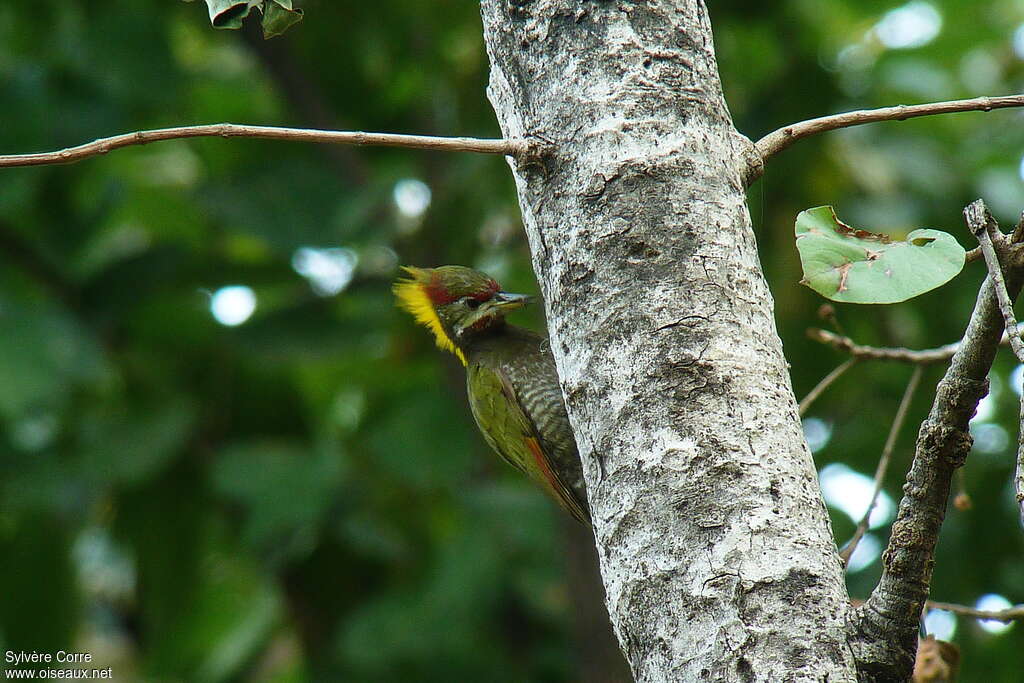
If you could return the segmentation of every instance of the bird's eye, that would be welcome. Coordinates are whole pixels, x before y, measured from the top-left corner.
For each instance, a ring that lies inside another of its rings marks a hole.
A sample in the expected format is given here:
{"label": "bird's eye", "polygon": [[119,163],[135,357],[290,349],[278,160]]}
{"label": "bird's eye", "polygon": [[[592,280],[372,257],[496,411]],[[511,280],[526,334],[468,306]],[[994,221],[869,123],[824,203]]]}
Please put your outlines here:
{"label": "bird's eye", "polygon": [[473,310],[477,309],[481,304],[480,300],[473,298],[467,298],[466,303],[467,307]]}

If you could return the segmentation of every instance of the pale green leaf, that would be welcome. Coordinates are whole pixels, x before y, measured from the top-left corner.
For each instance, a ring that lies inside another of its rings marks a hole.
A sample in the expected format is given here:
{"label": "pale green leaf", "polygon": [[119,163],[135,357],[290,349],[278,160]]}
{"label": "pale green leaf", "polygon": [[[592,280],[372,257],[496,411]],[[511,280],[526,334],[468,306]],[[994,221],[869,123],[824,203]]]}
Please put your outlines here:
{"label": "pale green leaf", "polygon": [[798,215],[795,226],[796,240],[804,275],[802,282],[826,298],[845,303],[882,304],[901,302],[936,288],[949,281],[962,270],[965,260],[965,251],[952,235],[938,230],[920,229],[911,232],[905,241],[894,241],[886,235],[856,229],[841,222],[830,205],[804,210]]}

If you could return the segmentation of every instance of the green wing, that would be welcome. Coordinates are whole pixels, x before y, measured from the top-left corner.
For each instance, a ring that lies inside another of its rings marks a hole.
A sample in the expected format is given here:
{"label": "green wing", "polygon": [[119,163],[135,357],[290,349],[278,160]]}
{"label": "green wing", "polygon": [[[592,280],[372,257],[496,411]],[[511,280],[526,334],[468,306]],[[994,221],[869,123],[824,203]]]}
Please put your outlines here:
{"label": "green wing", "polygon": [[478,426],[488,444],[507,462],[529,476],[576,518],[582,522],[589,523],[589,516],[585,508],[551,466],[550,458],[536,427],[524,410],[513,386],[503,372],[478,364],[471,364],[467,369],[467,383],[470,406]]}

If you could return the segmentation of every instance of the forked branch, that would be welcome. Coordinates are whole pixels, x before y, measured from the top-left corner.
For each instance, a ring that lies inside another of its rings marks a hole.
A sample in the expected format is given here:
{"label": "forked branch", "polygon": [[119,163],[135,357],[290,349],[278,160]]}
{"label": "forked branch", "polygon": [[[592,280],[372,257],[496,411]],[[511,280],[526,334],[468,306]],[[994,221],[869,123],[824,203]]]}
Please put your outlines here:
{"label": "forked branch", "polygon": [[[919,618],[927,600],[938,533],[944,518],[953,474],[964,463],[972,443],[968,425],[979,401],[989,391],[987,378],[1005,324],[995,296],[992,278],[987,278],[982,287],[964,337],[938,387],[929,416],[921,425],[914,456],[888,546],[883,556],[883,571],[879,583],[866,603],[856,610],[851,629],[851,639],[862,675],[871,680],[904,680],[910,675],[916,649]],[[972,231],[990,219],[981,200],[965,208],[965,218]],[[1019,293],[1022,279],[1020,269],[1015,267],[1004,274],[1011,300]]]}

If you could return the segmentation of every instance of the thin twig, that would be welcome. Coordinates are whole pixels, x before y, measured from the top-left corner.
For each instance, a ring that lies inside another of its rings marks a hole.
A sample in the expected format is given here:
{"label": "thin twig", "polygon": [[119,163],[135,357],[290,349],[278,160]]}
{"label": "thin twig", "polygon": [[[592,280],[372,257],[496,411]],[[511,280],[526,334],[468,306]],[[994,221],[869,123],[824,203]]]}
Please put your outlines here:
{"label": "thin twig", "polygon": [[522,157],[537,153],[532,142],[524,140],[485,139],[458,137],[440,137],[354,131],[339,131],[244,125],[228,123],[221,123],[139,131],[112,136],[57,151],[26,154],[0,155],[0,168],[69,163],[104,154],[119,148],[166,140],[200,137],[242,137],[369,146],[382,146],[445,151],[459,151]]}
{"label": "thin twig", "polygon": [[798,411],[801,418],[806,412],[812,403],[835,381],[860,359],[856,358],[850,358],[842,364],[835,368],[818,383],[799,403]]}
{"label": "thin twig", "polygon": [[1009,339],[1009,343],[1017,358],[1024,364],[1024,344],[1020,337],[1013,309],[1013,305],[1006,290],[1006,286],[1001,266],[993,244],[993,233],[998,233],[1001,240],[1002,236],[993,218],[986,210],[983,222],[973,227],[973,231],[979,242],[994,288],[999,307],[1005,322],[1005,328]]}
{"label": "thin twig", "polygon": [[923,365],[917,365],[906,387],[897,411],[895,415],[874,475],[874,489],[867,509],[857,526],[852,537],[840,554],[842,561],[846,565],[859,544],[861,539],[868,529],[870,517],[879,497],[898,435],[901,430],[914,394],[919,384],[923,370]]}
{"label": "thin twig", "polygon": [[1010,240],[1011,244],[1016,244],[1024,241],[1024,211],[1022,211],[1020,218],[1012,234]]}
{"label": "thin twig", "polygon": [[1024,395],[1022,393],[1019,423],[1018,440],[1018,448],[1016,462],[1016,468],[1014,480],[1015,494],[1016,499],[1020,513],[1020,519],[1023,526],[1024,524]]}
{"label": "thin twig", "polygon": [[[858,344],[848,337],[818,328],[809,328],[806,336],[815,341],[829,345],[854,357],[867,360],[886,360],[925,365],[948,361],[958,351],[961,341],[930,349],[917,350],[900,347],[878,347]],[[1008,336],[1004,333],[1000,341],[1001,345],[1008,345]]]}
{"label": "thin twig", "polygon": [[[1024,525],[1024,395],[1022,395],[1020,409],[1018,431],[1018,447],[1016,461],[1014,481],[1015,497],[1018,505],[1020,522]],[[1022,211],[1020,218],[1010,238],[1011,245],[1016,245],[1024,241],[1024,211]]]}
{"label": "thin twig", "polygon": [[[1000,263],[993,244],[993,236],[998,235],[1003,238],[994,219],[987,211],[978,215],[972,225],[972,231],[979,241],[994,288],[1000,311],[1003,316],[1010,344],[1019,360],[1024,364],[1024,348],[1013,310],[1013,304],[1007,292]],[[1024,396],[1022,394],[1018,430],[1018,447],[1014,479],[1015,496],[1020,512],[1020,519],[1024,524]],[[1014,245],[1024,238],[1024,212],[1011,236],[1011,241]]]}
{"label": "thin twig", "polygon": [[949,344],[933,349],[915,350],[899,347],[877,347],[858,344],[848,337],[818,328],[809,328],[806,335],[812,340],[829,345],[836,349],[850,354],[853,358],[887,360],[919,364],[930,364],[948,361],[954,354],[959,347],[960,342]]}
{"label": "thin twig", "polygon": [[937,609],[961,615],[979,619],[1005,622],[1009,622],[1017,620],[1024,620],[1024,605],[1019,605],[999,611],[991,611],[981,610],[966,606],[957,604],[933,601],[929,600],[926,604],[929,609]]}
{"label": "thin twig", "polygon": [[820,133],[852,126],[883,121],[898,120],[941,114],[971,111],[989,111],[994,109],[1024,106],[1024,94],[998,97],[986,97],[912,105],[900,105],[868,110],[860,110],[816,118],[788,125],[771,132],[756,142],[755,147],[763,163],[798,140]]}

